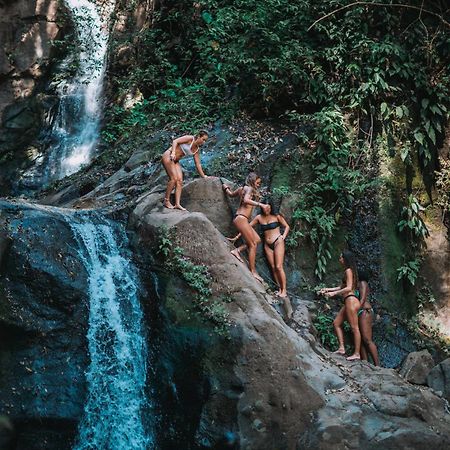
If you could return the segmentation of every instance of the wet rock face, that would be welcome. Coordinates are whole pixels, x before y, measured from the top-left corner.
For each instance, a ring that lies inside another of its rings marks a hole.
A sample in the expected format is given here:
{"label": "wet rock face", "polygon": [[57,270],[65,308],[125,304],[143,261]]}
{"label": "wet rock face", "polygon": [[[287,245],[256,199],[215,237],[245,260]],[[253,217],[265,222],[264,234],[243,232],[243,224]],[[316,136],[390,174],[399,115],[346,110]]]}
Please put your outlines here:
{"label": "wet rock face", "polygon": [[36,209],[25,205],[0,202],[0,255],[2,260],[0,267],[0,334],[0,411],[12,420],[17,434],[17,448],[24,449],[52,448],[57,449],[69,448],[82,412],[85,392],[84,371],[88,364],[85,345],[87,317],[86,302],[86,274],[77,254],[77,247],[68,224],[58,216],[48,211]]}
{"label": "wet rock face", "polygon": [[7,173],[2,157],[13,155],[15,165],[26,162],[27,158],[33,159],[33,150],[26,148],[37,135],[42,124],[46,98],[37,95],[43,91],[53,57],[52,41],[58,38],[62,34],[57,19],[61,3],[57,0],[20,0],[18,1],[0,1],[0,41],[2,45],[0,49],[0,160],[4,168],[0,172],[0,193],[3,185],[7,185]]}

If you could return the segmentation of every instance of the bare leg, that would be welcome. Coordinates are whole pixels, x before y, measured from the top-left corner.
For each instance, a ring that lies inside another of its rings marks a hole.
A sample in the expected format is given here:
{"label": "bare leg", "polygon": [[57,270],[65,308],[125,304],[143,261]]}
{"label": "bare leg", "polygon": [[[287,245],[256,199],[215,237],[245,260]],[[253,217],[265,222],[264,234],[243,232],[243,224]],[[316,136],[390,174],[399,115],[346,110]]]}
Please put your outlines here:
{"label": "bare leg", "polygon": [[234,219],[234,224],[238,230],[238,231],[242,233],[242,236],[247,246],[248,251],[249,267],[252,274],[258,281],[262,282],[263,280],[259,275],[256,270],[256,253],[257,245],[260,241],[259,237],[255,230],[250,226],[248,221],[245,217],[239,216]]}
{"label": "bare leg", "polygon": [[286,277],[283,265],[284,264],[285,246],[284,241],[281,241],[275,244],[274,254],[275,270],[277,274],[277,278],[279,282],[280,287],[280,291],[279,296],[282,297],[287,297],[286,282]]}
{"label": "bare leg", "polygon": [[166,208],[173,209],[174,207],[170,201],[170,197],[171,193],[175,187],[176,181],[172,179],[170,179],[167,185],[165,196],[163,204]]}
{"label": "bare leg", "polygon": [[345,355],[344,335],[342,327],[345,317],[345,306],[341,308],[341,309],[337,315],[333,322],[333,326],[339,343],[339,347],[337,351],[335,353],[343,355]]}
{"label": "bare leg", "polygon": [[375,366],[379,366],[379,358],[377,348],[375,344],[372,339],[372,314],[365,310],[360,317],[359,323],[363,342],[363,346],[366,347],[372,358]]}
{"label": "bare leg", "polygon": [[177,164],[176,171],[177,169],[177,176],[175,190],[175,208],[181,210],[186,211],[186,208],[182,207],[180,203],[181,196],[183,185],[183,175],[182,170],[180,164]]}
{"label": "bare leg", "polygon": [[174,208],[170,201],[170,196],[176,184],[176,181],[178,177],[177,167],[177,163],[173,162],[170,158],[170,149],[163,154],[161,162],[162,161],[163,167],[164,167],[169,178],[169,181],[167,185],[164,201],[163,205],[167,208],[172,209]]}
{"label": "bare leg", "polygon": [[[279,281],[277,277],[277,274],[275,270],[274,255],[274,251],[266,244],[265,243],[264,248],[265,254],[275,280],[279,287]],[[275,294],[275,295],[279,295],[279,291]]]}
{"label": "bare leg", "polygon": [[363,341],[361,345],[361,350],[360,348],[361,355],[361,359],[367,361],[368,361],[368,355],[364,341]]}
{"label": "bare leg", "polygon": [[354,343],[354,353],[346,359],[350,361],[355,360],[360,360],[361,336],[359,328],[357,312],[358,312],[360,305],[359,301],[356,297],[352,297],[348,297],[345,301],[345,310],[347,319],[351,327],[353,333]]}

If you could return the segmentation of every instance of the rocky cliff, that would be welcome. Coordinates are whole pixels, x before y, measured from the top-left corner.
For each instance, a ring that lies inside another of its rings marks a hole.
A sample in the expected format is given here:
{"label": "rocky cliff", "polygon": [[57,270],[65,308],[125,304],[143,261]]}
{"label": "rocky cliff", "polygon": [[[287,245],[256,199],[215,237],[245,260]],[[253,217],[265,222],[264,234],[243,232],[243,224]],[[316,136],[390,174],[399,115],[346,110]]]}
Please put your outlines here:
{"label": "rocky cliff", "polygon": [[54,41],[61,38],[64,22],[62,18],[63,6],[59,0],[13,1],[0,1],[0,38],[2,45],[0,52],[0,159],[2,168],[0,172],[0,193],[10,190],[10,181],[17,169],[27,167],[39,154],[34,141],[41,130],[45,118],[54,103],[54,99],[44,94],[52,66],[55,62],[57,55],[61,56],[61,51],[57,52]]}

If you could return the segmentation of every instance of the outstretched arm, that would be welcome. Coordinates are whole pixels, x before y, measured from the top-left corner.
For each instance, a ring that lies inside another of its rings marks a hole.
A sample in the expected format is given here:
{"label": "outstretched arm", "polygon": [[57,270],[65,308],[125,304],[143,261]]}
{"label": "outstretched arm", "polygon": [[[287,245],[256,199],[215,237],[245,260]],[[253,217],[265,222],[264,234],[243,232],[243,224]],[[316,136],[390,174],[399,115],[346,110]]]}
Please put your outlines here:
{"label": "outstretched arm", "polygon": [[341,286],[335,286],[337,287],[324,288],[320,289],[319,293],[322,294],[329,292],[332,292],[340,290],[343,287]]}
{"label": "outstretched arm", "polygon": [[222,187],[224,191],[228,196],[233,197],[239,196],[242,190],[242,187],[240,187],[233,191],[230,188],[230,187],[225,184],[223,184]]}
{"label": "outstretched arm", "polygon": [[207,178],[207,177],[204,173],[202,168],[199,153],[199,151],[197,151],[194,155],[194,160],[196,167],[197,170],[199,174],[202,178]]}
{"label": "outstretched arm", "polygon": [[346,281],[344,286],[337,290],[329,291],[325,293],[326,296],[331,298],[337,295],[346,295],[350,293],[353,289],[353,274],[352,270],[349,268],[345,270],[345,275]]}

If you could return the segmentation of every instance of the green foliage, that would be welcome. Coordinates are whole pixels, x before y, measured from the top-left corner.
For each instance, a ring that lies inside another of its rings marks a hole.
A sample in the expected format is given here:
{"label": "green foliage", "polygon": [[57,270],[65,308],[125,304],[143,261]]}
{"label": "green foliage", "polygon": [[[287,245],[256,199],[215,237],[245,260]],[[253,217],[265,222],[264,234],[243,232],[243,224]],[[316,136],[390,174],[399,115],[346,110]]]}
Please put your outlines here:
{"label": "green foliage", "polygon": [[298,175],[298,171],[304,171],[305,164],[309,164],[311,171],[310,180],[303,185],[296,193],[297,202],[293,214],[293,236],[299,236],[298,229],[303,223],[308,223],[308,230],[300,234],[309,237],[316,249],[316,262],[315,273],[320,280],[326,272],[327,263],[331,257],[331,242],[337,230],[342,212],[347,211],[355,198],[363,193],[370,183],[362,181],[364,177],[359,169],[354,168],[354,159],[360,155],[354,137],[345,122],[343,112],[335,108],[329,108],[308,116],[300,116],[293,111],[288,115],[291,121],[297,120],[311,123],[309,136],[304,134],[303,139],[309,150],[303,154],[299,154],[300,161],[294,162],[292,166],[294,175]]}
{"label": "green foliage", "polygon": [[422,260],[420,256],[420,248],[425,244],[425,239],[429,234],[428,230],[423,220],[419,214],[425,210],[420,204],[416,197],[410,194],[407,199],[407,205],[403,207],[401,214],[402,218],[398,224],[399,231],[407,234],[409,245],[409,260],[397,269],[398,274],[397,281],[403,280],[407,280],[411,286],[415,287]]}
{"label": "green foliage", "polygon": [[438,193],[437,205],[441,207],[443,214],[444,218],[450,216],[450,160],[445,160],[442,158],[440,158],[440,163],[441,169],[436,175],[437,179],[436,182],[436,186]]}
{"label": "green foliage", "polygon": [[[334,318],[333,314],[330,311],[320,310],[315,317],[313,321],[314,326],[318,334],[321,344],[326,348],[330,350],[336,350],[338,347],[338,340],[334,332],[333,322]],[[343,328],[345,333],[350,331],[350,327],[348,323],[344,322]]]}
{"label": "green foliage", "polygon": [[420,268],[422,262],[420,258],[416,258],[416,259],[405,262],[402,266],[397,269],[398,274],[397,281],[403,280],[404,279],[408,281],[413,287],[416,282]]}
{"label": "green foliage", "polygon": [[418,310],[420,311],[424,309],[425,307],[429,308],[434,306],[436,303],[436,299],[429,285],[425,284],[424,284],[418,293],[417,298]]}
{"label": "green foliage", "polygon": [[188,285],[195,293],[194,299],[196,308],[201,316],[214,324],[214,330],[221,336],[227,337],[230,324],[229,315],[224,304],[231,302],[229,297],[212,298],[211,283],[211,279],[206,266],[194,264],[193,262],[183,255],[183,250],[174,244],[173,236],[173,232],[163,227],[160,231],[158,238],[156,249],[157,254],[163,257],[165,267],[170,271],[178,274]]}
{"label": "green foliage", "polygon": [[117,141],[120,137],[125,138],[129,137],[137,128],[147,126],[148,120],[147,108],[150,101],[144,100],[138,103],[128,110],[122,107],[115,105],[106,110],[106,125],[102,132],[102,138],[107,143],[112,143]]}
{"label": "green foliage", "polygon": [[336,336],[333,330],[333,317],[329,314],[321,312],[316,315],[313,323],[316,330],[319,336],[320,341],[323,346],[328,349],[333,350],[337,349],[338,345],[338,341]]}
{"label": "green foliage", "polygon": [[406,231],[410,234],[412,238],[416,239],[417,242],[422,243],[423,241],[429,234],[428,230],[423,220],[419,213],[425,210],[420,204],[416,197],[415,198],[412,194],[408,196],[407,202],[407,206],[404,206],[401,213],[402,217],[398,224],[398,228],[400,232]]}

